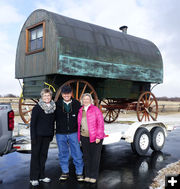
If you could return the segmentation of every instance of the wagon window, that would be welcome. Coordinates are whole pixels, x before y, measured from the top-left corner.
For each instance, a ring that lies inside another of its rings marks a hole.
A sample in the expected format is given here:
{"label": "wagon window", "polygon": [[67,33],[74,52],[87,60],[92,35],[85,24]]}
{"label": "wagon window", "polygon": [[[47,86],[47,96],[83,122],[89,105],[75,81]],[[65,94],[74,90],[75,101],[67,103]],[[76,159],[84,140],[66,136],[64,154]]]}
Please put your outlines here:
{"label": "wagon window", "polygon": [[26,29],[26,53],[29,54],[35,53],[44,50],[44,42],[45,26],[44,22],[42,22]]}
{"label": "wagon window", "polygon": [[29,50],[31,51],[43,48],[43,27],[41,26],[35,29],[31,30],[30,31],[30,39]]}

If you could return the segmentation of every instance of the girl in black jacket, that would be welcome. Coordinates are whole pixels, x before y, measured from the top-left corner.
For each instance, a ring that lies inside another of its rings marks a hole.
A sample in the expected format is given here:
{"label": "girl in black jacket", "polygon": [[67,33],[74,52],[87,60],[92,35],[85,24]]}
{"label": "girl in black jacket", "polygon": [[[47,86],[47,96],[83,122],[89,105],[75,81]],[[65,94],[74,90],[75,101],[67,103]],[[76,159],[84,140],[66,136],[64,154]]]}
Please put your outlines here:
{"label": "girl in black jacket", "polygon": [[30,127],[31,137],[31,154],[30,175],[30,183],[34,186],[39,185],[39,181],[45,182],[47,183],[51,181],[50,178],[45,177],[44,171],[45,169],[45,164],[47,157],[49,145],[51,141],[53,138],[54,132],[54,128],[55,114],[54,112],[56,108],[56,106],[53,100],[52,99],[52,93],[50,89],[46,88],[41,91],[41,98],[38,103],[33,109],[32,112]]}

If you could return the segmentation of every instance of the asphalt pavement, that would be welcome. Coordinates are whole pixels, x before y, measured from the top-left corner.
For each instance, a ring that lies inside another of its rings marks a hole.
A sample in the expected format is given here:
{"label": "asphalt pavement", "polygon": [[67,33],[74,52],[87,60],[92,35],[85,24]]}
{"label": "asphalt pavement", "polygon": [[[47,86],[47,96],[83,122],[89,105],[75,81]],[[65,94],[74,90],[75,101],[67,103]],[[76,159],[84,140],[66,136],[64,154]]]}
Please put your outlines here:
{"label": "asphalt pavement", "polygon": [[93,188],[94,189],[147,189],[152,182],[153,178],[157,175],[158,170],[164,168],[168,164],[180,160],[180,152],[179,148],[180,140],[180,129],[179,125],[176,129],[169,133],[164,147],[161,152],[154,152],[150,149],[146,156],[140,157],[134,154],[131,150],[130,145],[124,141],[103,146],[100,167],[100,171],[99,178],[97,184],[79,183],[76,180],[74,172],[74,167],[70,159],[70,178],[66,181],[62,182],[58,180],[61,173],[59,165],[58,156],[58,149],[49,149],[48,159],[46,165],[46,170],[47,176],[51,178],[52,182],[47,184],[43,183],[36,187],[32,187],[29,183],[29,174],[30,154],[25,154],[16,152],[0,157],[0,180],[2,180],[2,184],[0,181],[0,189],[29,189],[33,188],[42,189],[89,189]]}

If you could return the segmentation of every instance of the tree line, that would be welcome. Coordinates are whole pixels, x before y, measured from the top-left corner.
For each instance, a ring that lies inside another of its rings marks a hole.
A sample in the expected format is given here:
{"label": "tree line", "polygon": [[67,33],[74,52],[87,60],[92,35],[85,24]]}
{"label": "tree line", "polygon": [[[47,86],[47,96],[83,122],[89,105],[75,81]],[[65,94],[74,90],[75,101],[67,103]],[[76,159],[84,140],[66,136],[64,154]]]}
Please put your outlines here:
{"label": "tree line", "polygon": [[160,101],[174,101],[175,102],[180,101],[180,97],[169,97],[163,96],[165,97],[157,97],[157,100]]}
{"label": "tree line", "polygon": [[[175,101],[180,101],[180,97],[168,97],[165,96],[161,97],[157,97],[157,100],[160,101],[172,101],[177,102]],[[5,95],[0,95],[0,97],[7,97],[5,98],[12,97],[10,98],[20,97],[18,96],[10,93]]]}
{"label": "tree line", "polygon": [[20,97],[17,95],[16,95],[9,93],[11,94],[1,95],[0,93],[0,98],[4,97],[7,98],[9,97],[10,98]]}

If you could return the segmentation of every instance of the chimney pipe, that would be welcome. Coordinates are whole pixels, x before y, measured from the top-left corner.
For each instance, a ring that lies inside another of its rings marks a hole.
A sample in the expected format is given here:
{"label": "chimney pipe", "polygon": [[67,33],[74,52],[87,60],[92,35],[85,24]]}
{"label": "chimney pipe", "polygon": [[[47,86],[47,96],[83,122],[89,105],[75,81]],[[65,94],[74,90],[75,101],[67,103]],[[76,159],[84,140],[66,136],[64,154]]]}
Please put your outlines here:
{"label": "chimney pipe", "polygon": [[119,28],[122,32],[127,34],[127,29],[128,27],[124,25],[125,26],[122,26]]}

